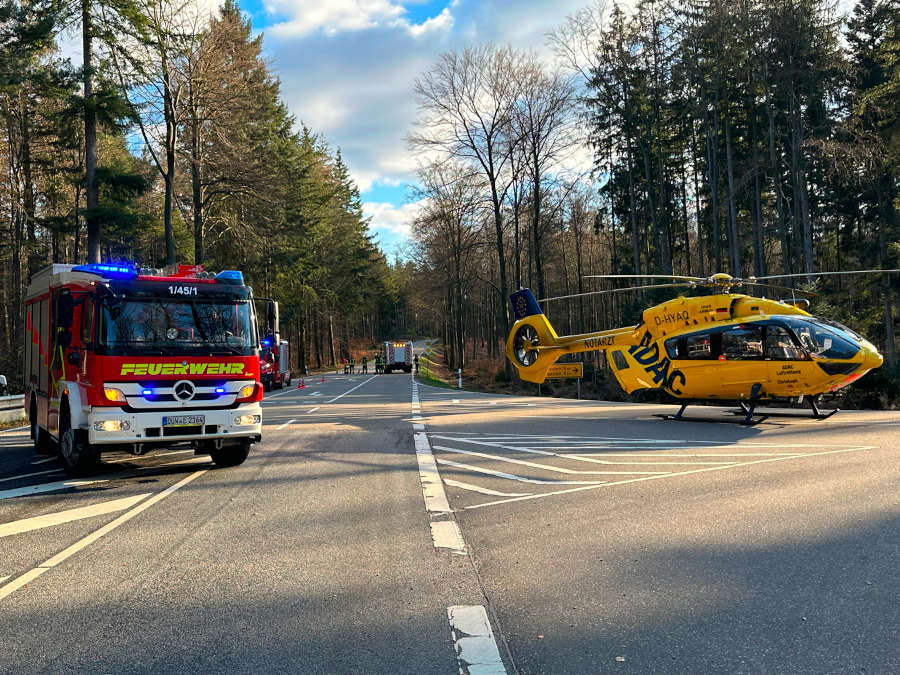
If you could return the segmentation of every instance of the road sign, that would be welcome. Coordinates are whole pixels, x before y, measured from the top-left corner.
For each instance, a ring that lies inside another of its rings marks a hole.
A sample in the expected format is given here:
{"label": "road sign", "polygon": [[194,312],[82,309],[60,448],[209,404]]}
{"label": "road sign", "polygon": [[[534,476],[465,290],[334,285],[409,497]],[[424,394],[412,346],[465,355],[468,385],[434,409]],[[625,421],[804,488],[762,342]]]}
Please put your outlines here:
{"label": "road sign", "polygon": [[546,376],[548,378],[583,378],[583,363],[563,363],[550,366]]}

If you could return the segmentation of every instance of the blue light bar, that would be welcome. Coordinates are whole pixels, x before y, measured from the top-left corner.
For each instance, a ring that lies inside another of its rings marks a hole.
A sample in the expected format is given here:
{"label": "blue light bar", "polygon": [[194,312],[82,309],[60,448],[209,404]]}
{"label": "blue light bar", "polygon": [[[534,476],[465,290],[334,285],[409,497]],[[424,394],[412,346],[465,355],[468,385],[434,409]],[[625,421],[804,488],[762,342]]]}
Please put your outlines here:
{"label": "blue light bar", "polygon": [[153,390],[151,389],[143,389],[142,391],[142,395],[146,397],[152,396],[153,394]]}
{"label": "blue light bar", "polygon": [[216,387],[214,390],[215,393],[221,395],[226,393],[226,391],[224,387]]}
{"label": "blue light bar", "polygon": [[215,280],[220,283],[235,285],[244,285],[244,282],[242,272],[237,270],[224,270],[216,275]]}
{"label": "blue light bar", "polygon": [[260,343],[266,346],[270,346],[272,343],[273,342],[269,339],[263,339]]}
{"label": "blue light bar", "polygon": [[105,278],[114,279],[132,279],[137,277],[137,271],[133,266],[122,264],[94,264],[79,265],[72,268],[72,272],[84,272],[98,275]]}

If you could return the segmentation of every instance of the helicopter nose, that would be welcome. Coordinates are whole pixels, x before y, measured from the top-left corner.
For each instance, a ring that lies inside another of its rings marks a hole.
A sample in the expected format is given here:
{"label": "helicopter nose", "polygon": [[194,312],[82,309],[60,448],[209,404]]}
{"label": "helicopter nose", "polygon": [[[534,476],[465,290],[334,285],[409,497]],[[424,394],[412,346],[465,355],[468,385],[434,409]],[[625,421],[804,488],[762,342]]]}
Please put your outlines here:
{"label": "helicopter nose", "polygon": [[883,356],[874,349],[865,349],[862,365],[865,370],[870,370],[878,368],[882,365],[884,360]]}

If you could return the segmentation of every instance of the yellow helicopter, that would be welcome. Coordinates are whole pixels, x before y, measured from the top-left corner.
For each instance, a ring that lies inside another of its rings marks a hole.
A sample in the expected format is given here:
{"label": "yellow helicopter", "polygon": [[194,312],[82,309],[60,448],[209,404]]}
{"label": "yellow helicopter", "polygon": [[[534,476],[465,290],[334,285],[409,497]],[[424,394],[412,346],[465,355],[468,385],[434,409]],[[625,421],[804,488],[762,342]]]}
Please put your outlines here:
{"label": "yellow helicopter", "polygon": [[757,405],[778,400],[807,400],[816,419],[828,418],[838,410],[823,412],[816,406],[816,396],[843,388],[884,363],[882,355],[864,337],[836,322],[809,314],[807,299],[774,300],[730,292],[737,285],[761,286],[796,292],[759,281],[789,277],[900,271],[896,270],[866,270],[862,271],[738,278],[720,272],[707,278],[671,275],[602,275],[589,278],[641,278],[673,280],[665,283],[548,298],[540,302],[597,294],[653,288],[706,287],[714,291],[709,296],[679,297],[644,310],[639,325],[569,336],[558,336],[529,288],[510,295],[515,321],[507,340],[506,353],[524,381],[542,383],[550,367],[565,353],[608,351],[607,363],[624,391],[630,394],[642,390],[659,390],[683,401],[679,413],[665,418],[681,420],[688,405],[702,401],[738,402],[744,425],[762,422],[769,414],[753,420]]}

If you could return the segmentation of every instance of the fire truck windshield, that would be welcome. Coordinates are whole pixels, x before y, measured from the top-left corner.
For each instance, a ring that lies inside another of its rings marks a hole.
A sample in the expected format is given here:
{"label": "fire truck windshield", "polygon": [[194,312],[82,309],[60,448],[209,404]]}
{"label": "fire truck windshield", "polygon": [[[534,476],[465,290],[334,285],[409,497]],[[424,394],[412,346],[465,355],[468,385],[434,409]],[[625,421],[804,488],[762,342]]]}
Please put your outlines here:
{"label": "fire truck windshield", "polygon": [[256,346],[255,323],[250,302],[246,300],[226,301],[200,298],[189,300],[118,298],[103,298],[99,330],[99,337],[102,348],[110,354],[162,353],[168,355],[193,355],[223,353],[246,356],[255,353]]}

